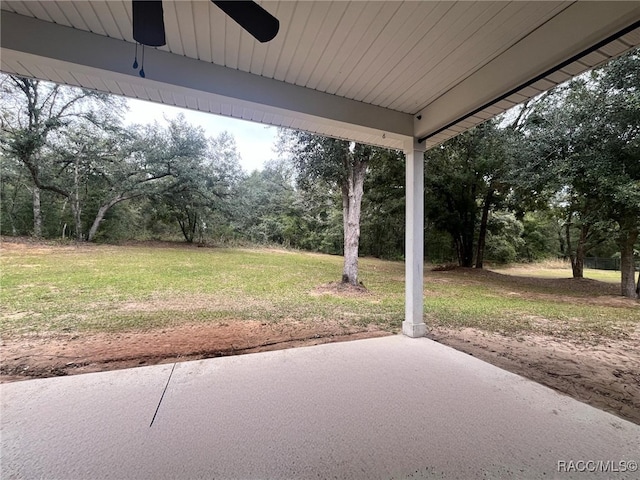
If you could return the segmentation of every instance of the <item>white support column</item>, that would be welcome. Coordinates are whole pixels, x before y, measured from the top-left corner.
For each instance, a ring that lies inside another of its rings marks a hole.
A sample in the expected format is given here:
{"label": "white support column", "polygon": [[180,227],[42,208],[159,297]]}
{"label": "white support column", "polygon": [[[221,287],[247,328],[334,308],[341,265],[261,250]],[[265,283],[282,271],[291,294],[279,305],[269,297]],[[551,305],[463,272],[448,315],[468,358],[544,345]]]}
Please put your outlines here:
{"label": "white support column", "polygon": [[421,337],[425,335],[427,327],[423,319],[423,272],[424,250],[424,153],[425,147],[414,141],[405,148],[406,166],[406,216],[405,261],[405,319],[402,326],[403,333],[410,337]]}

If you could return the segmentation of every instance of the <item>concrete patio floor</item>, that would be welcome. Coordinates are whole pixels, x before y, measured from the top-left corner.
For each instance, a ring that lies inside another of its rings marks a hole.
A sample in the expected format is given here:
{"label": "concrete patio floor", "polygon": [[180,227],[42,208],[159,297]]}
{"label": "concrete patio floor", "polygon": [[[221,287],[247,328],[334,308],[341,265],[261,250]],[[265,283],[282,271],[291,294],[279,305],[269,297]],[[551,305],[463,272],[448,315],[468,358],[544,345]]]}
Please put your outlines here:
{"label": "concrete patio floor", "polygon": [[1,385],[1,479],[89,479],[289,479],[512,478],[639,478],[632,465],[640,456],[640,427],[430,340],[393,336],[373,339],[110,372],[20,382]]}

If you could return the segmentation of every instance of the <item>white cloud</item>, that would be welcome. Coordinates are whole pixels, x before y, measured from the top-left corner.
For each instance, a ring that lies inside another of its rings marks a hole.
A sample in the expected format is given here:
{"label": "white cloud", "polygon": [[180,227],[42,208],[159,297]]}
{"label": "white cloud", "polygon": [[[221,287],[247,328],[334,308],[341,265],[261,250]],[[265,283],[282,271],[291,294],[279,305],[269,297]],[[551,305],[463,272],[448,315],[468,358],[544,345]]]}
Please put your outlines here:
{"label": "white cloud", "polygon": [[208,136],[213,137],[226,130],[234,136],[241,158],[241,164],[244,170],[248,172],[262,169],[266,161],[275,157],[274,148],[277,132],[276,128],[252,122],[206,113],[135,99],[127,99],[130,109],[125,116],[125,122],[130,123],[148,124],[155,122],[164,123],[164,117],[171,119],[182,113],[189,123],[202,127]]}

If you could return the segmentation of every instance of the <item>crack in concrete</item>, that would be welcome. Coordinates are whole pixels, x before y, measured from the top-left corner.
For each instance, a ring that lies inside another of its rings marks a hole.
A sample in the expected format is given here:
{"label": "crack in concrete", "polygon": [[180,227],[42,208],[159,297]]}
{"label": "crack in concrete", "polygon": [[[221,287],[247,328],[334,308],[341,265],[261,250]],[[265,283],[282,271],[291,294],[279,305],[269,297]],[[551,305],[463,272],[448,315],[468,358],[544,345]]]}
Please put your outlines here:
{"label": "crack in concrete", "polygon": [[152,419],[149,428],[151,428],[155,420],[167,389],[169,384],[176,365],[178,363],[174,363],[166,384],[163,391]]}

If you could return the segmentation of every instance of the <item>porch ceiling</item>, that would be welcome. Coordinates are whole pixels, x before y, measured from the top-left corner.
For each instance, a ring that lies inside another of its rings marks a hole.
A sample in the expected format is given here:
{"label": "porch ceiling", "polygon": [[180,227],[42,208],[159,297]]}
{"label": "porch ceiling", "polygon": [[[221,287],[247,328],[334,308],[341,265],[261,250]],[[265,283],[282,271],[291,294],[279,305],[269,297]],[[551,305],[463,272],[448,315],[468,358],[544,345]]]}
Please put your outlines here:
{"label": "porch ceiling", "polygon": [[640,2],[469,2],[463,1],[405,2],[318,2],[262,1],[262,5],[280,20],[280,32],[272,42],[259,44],[209,1],[164,1],[167,46],[146,50],[145,69],[147,76],[144,80],[131,67],[134,52],[130,1],[2,1],[1,71],[225,115],[396,148],[406,148],[407,138],[423,138],[431,147],[579,73],[640,45]]}

